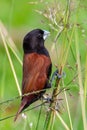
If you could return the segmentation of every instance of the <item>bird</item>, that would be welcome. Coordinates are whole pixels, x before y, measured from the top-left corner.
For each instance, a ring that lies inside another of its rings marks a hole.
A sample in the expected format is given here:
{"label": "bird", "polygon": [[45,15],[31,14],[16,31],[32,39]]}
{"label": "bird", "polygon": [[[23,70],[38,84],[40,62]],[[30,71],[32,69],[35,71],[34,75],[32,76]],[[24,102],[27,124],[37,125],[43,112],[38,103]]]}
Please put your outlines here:
{"label": "bird", "polygon": [[[52,69],[52,62],[49,53],[44,44],[44,43],[46,39],[50,33],[51,32],[49,32],[45,30],[39,29],[35,29],[26,34],[26,35],[23,40],[23,49],[24,53],[23,58],[23,69],[22,86],[22,97],[20,106],[16,115],[14,121],[16,121],[18,117],[24,109],[25,109],[33,103],[38,100],[42,97],[46,90],[46,88],[50,88],[51,86],[49,80],[51,75]],[[29,93],[33,93],[34,94],[27,95]],[[39,91],[38,93],[34,93],[33,92],[36,92]]]}

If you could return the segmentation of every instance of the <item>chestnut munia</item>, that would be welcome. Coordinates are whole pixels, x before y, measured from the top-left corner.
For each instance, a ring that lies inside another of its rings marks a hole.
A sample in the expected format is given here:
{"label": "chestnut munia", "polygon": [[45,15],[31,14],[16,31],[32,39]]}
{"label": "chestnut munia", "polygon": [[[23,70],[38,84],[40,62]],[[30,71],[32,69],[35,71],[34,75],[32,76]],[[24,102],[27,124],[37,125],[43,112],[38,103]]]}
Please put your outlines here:
{"label": "chestnut munia", "polygon": [[[49,32],[39,29],[35,29],[30,32],[24,37],[23,44],[24,55],[23,60],[23,71],[22,88],[22,95],[30,93],[37,91],[38,91],[48,88],[50,86],[49,79],[49,78],[51,74],[52,65],[48,50],[45,48],[44,43],[45,40],[49,33]],[[16,120],[19,114],[31,104],[37,100],[42,96],[45,91],[45,89],[44,92],[34,93],[30,95],[22,96],[21,104],[14,120]]]}

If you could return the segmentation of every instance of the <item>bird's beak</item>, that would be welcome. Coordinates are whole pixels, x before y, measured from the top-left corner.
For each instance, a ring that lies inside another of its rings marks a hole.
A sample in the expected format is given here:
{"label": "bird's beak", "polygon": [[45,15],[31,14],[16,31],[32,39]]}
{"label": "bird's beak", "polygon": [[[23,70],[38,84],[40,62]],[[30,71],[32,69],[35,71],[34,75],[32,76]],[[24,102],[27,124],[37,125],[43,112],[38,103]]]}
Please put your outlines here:
{"label": "bird's beak", "polygon": [[50,34],[51,33],[45,30],[42,31],[44,31],[43,38],[45,41],[46,39]]}

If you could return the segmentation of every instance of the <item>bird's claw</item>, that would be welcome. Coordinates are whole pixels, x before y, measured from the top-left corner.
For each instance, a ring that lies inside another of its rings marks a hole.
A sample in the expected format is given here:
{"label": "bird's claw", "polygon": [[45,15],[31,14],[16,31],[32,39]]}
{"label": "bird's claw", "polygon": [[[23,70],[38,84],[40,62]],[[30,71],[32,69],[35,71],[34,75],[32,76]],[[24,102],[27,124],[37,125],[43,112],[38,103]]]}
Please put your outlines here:
{"label": "bird's claw", "polygon": [[61,78],[66,76],[65,72],[64,72],[61,74],[59,74],[58,68],[53,74],[51,80],[50,79],[52,85],[52,81],[57,77],[58,79],[62,79]]}
{"label": "bird's claw", "polygon": [[46,101],[46,103],[48,103],[52,101],[51,97],[47,97],[43,95],[42,98],[42,99]]}
{"label": "bird's claw", "polygon": [[66,76],[65,72],[64,72],[61,74],[57,73],[57,75],[58,79],[62,79],[61,78]]}

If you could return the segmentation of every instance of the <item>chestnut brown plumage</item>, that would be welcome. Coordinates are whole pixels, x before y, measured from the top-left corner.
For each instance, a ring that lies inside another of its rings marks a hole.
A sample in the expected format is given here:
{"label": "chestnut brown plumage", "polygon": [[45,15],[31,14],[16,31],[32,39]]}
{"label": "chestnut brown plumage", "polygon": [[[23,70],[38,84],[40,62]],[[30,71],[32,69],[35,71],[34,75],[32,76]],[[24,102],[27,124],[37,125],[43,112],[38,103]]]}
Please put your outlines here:
{"label": "chestnut brown plumage", "polygon": [[[49,78],[51,74],[51,70],[52,66],[51,60],[48,52],[44,45],[44,41],[48,35],[49,33],[49,32],[39,29],[35,29],[27,34],[24,39],[23,42],[24,57],[23,60],[23,72],[22,89],[22,95],[27,94],[33,92],[39,91],[45,89],[49,87],[51,87],[49,82]],[[45,91],[45,90],[42,92],[40,92],[36,94],[34,93],[30,95],[24,96],[22,98],[21,104],[14,120],[16,121],[17,118],[20,113],[31,104],[37,100],[42,96]]]}

